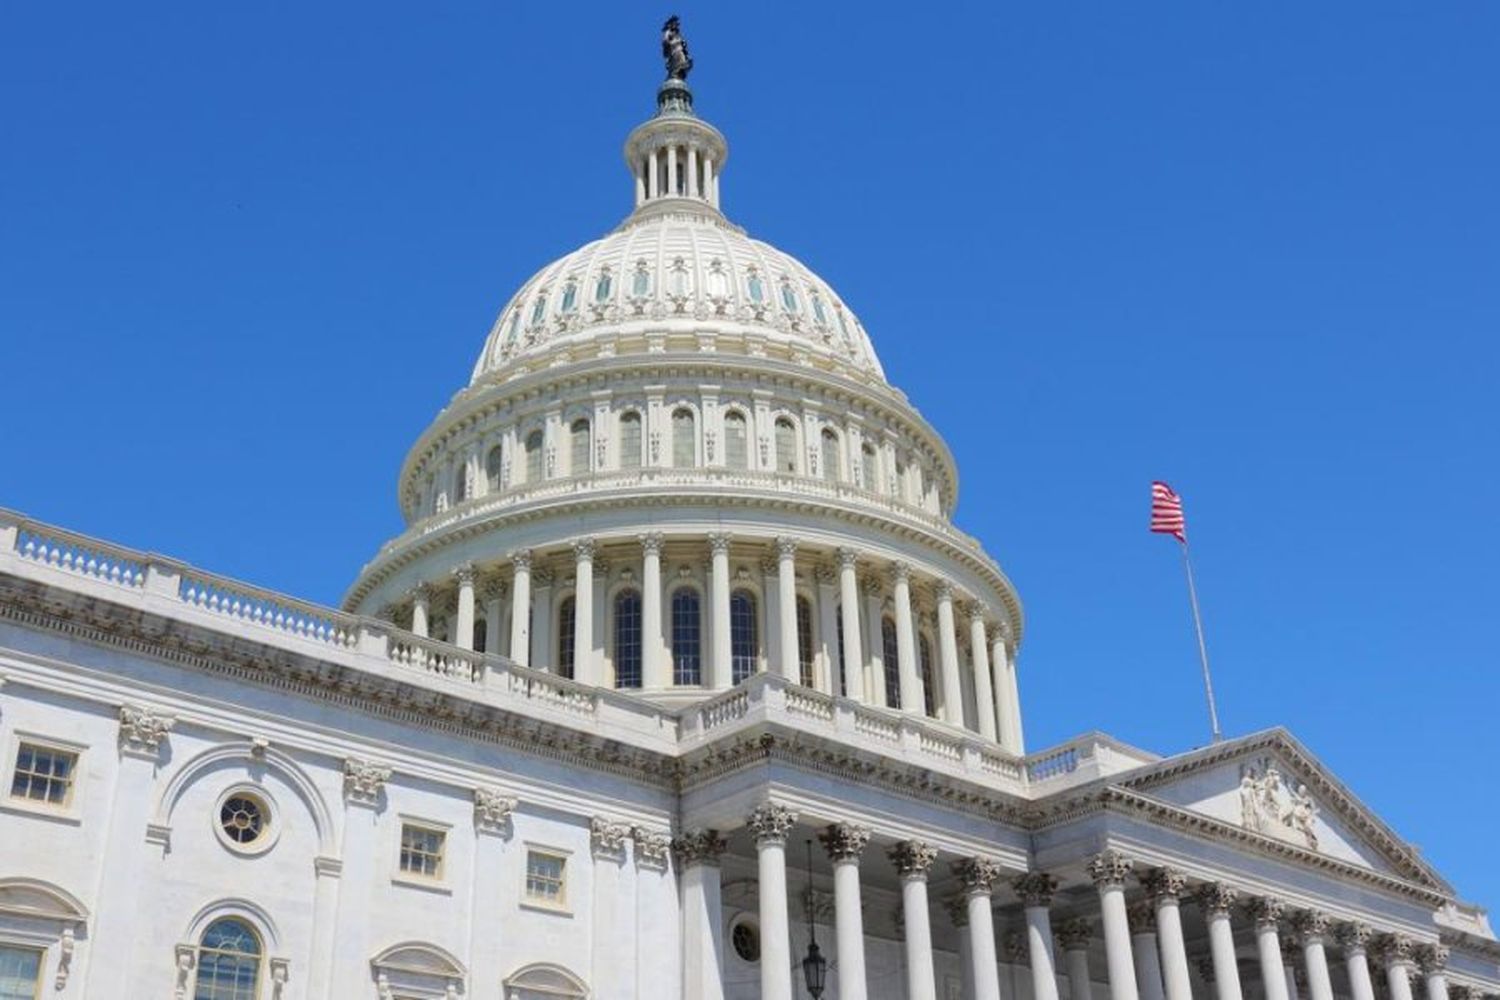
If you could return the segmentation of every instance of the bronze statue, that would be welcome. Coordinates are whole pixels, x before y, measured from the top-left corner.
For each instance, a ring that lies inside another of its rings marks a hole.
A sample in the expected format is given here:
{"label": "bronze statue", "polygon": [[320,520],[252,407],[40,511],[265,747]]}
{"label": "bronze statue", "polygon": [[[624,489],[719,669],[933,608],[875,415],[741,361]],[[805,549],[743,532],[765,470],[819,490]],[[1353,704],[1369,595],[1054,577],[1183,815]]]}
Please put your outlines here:
{"label": "bronze statue", "polygon": [[680,31],[680,21],[678,16],[672,15],[665,23],[662,30],[662,49],[667,71],[667,79],[685,81],[693,66],[686,42]]}

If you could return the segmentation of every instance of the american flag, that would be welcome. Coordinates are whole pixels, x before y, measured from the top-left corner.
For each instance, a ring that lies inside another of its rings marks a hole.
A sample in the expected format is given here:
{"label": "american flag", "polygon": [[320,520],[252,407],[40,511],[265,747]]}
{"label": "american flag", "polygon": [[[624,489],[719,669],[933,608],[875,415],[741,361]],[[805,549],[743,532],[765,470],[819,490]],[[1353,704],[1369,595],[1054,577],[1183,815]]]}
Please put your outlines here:
{"label": "american flag", "polygon": [[1181,498],[1165,482],[1155,481],[1152,484],[1152,497],[1150,531],[1154,533],[1162,533],[1172,535],[1185,544],[1185,522]]}

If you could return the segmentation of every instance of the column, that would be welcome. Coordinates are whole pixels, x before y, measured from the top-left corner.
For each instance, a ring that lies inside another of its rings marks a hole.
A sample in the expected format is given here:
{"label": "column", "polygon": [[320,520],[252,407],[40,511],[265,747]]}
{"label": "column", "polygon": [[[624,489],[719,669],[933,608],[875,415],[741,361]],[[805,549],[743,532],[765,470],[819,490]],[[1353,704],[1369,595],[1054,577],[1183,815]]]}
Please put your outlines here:
{"label": "column", "polygon": [[989,858],[977,857],[959,861],[953,865],[953,872],[962,884],[967,903],[968,937],[974,1000],[1000,1000],[1000,992],[991,900],[993,884],[1000,872],[999,864]]}
{"label": "column", "polygon": [[667,149],[667,197],[676,197],[678,190],[678,175],[677,148],[670,145]]}
{"label": "column", "polygon": [[1186,877],[1182,872],[1168,868],[1157,868],[1147,873],[1142,882],[1155,907],[1157,935],[1165,1000],[1192,1000],[1190,972],[1181,921],[1180,906],[1180,895],[1186,887]]}
{"label": "column", "polygon": [[631,988],[635,979],[634,965],[640,952],[635,948],[619,946],[630,939],[621,931],[632,927],[630,920],[634,912],[634,886],[624,871],[631,831],[630,825],[602,816],[593,816],[590,825],[590,843],[593,862],[592,868],[591,901],[592,922],[588,940],[592,951],[590,967],[595,970],[609,969],[609,978],[597,984],[594,996],[598,1000],[622,1000],[633,995]]}
{"label": "column", "polygon": [[975,996],[974,971],[972,940],[969,930],[968,901],[963,894],[956,894],[945,899],[942,905],[948,915],[951,927],[957,932],[958,942],[958,960],[961,977],[959,995],[966,998]]}
{"label": "column", "polygon": [[513,570],[512,590],[513,594],[510,646],[510,657],[517,664],[527,667],[530,663],[530,621],[531,595],[530,591],[532,558],[530,550],[518,550],[510,554]]}
{"label": "column", "polygon": [[837,632],[839,627],[839,619],[837,613],[837,575],[830,566],[821,563],[815,566],[814,575],[818,590],[818,611],[822,669],[816,680],[818,689],[830,694],[840,694],[842,674],[838,656]]}
{"label": "column", "polygon": [[866,645],[866,675],[869,700],[873,704],[885,707],[889,705],[895,692],[887,692],[882,634],[883,624],[882,605],[883,599],[878,580],[867,576],[861,580],[860,588],[864,601],[864,614]]}
{"label": "column", "polygon": [[1115,850],[1106,850],[1092,859],[1088,865],[1089,874],[1099,892],[1106,952],[1108,976],[1112,1000],[1138,1000],[1125,900],[1124,885],[1133,864]]}
{"label": "column", "polygon": [[722,963],[722,905],[720,859],[727,845],[717,831],[709,829],[687,832],[673,844],[681,873],[683,956],[683,996],[713,1000],[723,1000]]}
{"label": "column", "polygon": [[936,991],[927,896],[927,878],[937,850],[921,841],[900,841],[887,852],[899,875],[902,885],[902,902],[905,930],[906,1000],[936,1000]]}
{"label": "column", "polygon": [[1285,907],[1282,901],[1273,897],[1260,897],[1251,901],[1250,911],[1254,921],[1258,957],[1261,971],[1263,993],[1266,1000],[1288,1000],[1284,969],[1282,963],[1278,926]]}
{"label": "column", "polygon": [[572,542],[575,559],[574,618],[573,658],[574,662],[574,678],[583,683],[597,686],[600,682],[598,664],[593,654],[594,592],[593,564],[595,549],[595,539],[584,538]]}
{"label": "column", "polygon": [[413,605],[411,631],[419,637],[426,638],[429,634],[429,614],[431,594],[431,589],[426,583],[419,583],[410,590]]}
{"label": "column", "polygon": [[845,822],[827,826],[820,834],[820,839],[833,866],[834,878],[836,948],[834,958],[838,965],[838,1000],[866,1000],[867,990],[859,872],[860,856],[870,837],[869,830]]}
{"label": "column", "polygon": [[[1212,883],[1204,888],[1197,899],[1207,921],[1217,1000],[1242,1000],[1234,942],[1229,912],[1239,895],[1234,889],[1222,883]],[[1362,1000],[1374,1000],[1367,997]]]}
{"label": "column", "polygon": [[793,539],[786,537],[778,537],[775,542],[778,560],[778,581],[777,585],[779,609],[780,653],[782,660],[779,671],[786,680],[801,684],[800,651],[796,606],[795,556],[797,545]]}
{"label": "column", "polygon": [[1058,884],[1057,879],[1044,872],[1033,872],[1014,880],[1013,886],[1024,907],[1031,972],[1033,1000],[1059,1000],[1050,917],[1050,905]]}
{"label": "column", "polygon": [[1331,921],[1327,915],[1316,911],[1307,911],[1297,915],[1293,922],[1299,935],[1307,978],[1308,992],[1311,1000],[1335,1000],[1325,950],[1326,939]]}
{"label": "column", "polygon": [[458,586],[458,592],[454,643],[461,648],[468,650],[474,650],[475,606],[474,569],[472,563],[465,563],[453,569],[453,574]]}
{"label": "column", "polygon": [[922,679],[916,657],[916,645],[910,593],[910,567],[904,563],[894,563],[891,568],[893,599],[897,637],[898,666],[900,683],[900,709],[905,712],[920,715],[925,713]]}
{"label": "column", "polygon": [[659,533],[650,533],[639,536],[643,554],[642,579],[642,662],[643,686],[649,690],[670,687],[671,679],[667,666],[667,655],[663,625],[663,590],[661,578],[661,551],[664,537]]}
{"label": "column", "polygon": [[1450,951],[1446,946],[1429,944],[1418,947],[1416,955],[1418,968],[1424,978],[1425,1000],[1448,1000],[1448,988],[1445,971]]}
{"label": "column", "polygon": [[1058,939],[1064,953],[1065,967],[1069,982],[1069,1000],[1092,1000],[1091,982],[1088,964],[1088,948],[1092,933],[1089,923],[1084,918],[1072,918],[1063,923],[1059,929]]}
{"label": "column", "polygon": [[705,153],[704,160],[704,179],[705,187],[704,196],[714,207],[718,208],[717,181],[714,159]]}
{"label": "column", "polygon": [[500,655],[502,651],[502,642],[501,638],[503,617],[503,601],[507,591],[505,584],[501,581],[490,578],[481,587],[479,596],[483,601],[485,613],[485,652],[490,655]]}
{"label": "column", "polygon": [[688,196],[696,198],[699,194],[699,189],[697,165],[698,160],[696,147],[689,146],[686,151],[686,159],[687,179],[686,192]]}
{"label": "column", "polygon": [[796,818],[791,810],[777,804],[768,804],[756,809],[749,817],[748,824],[754,834],[758,859],[758,890],[761,939],[761,1000],[792,1000],[790,927],[787,888],[785,848],[787,836]]}
{"label": "column", "polygon": [[647,161],[647,170],[649,198],[654,199],[660,196],[660,191],[658,161],[658,151],[653,150]]}
{"label": "column", "polygon": [[634,168],[635,194],[635,204],[637,208],[644,202],[646,195],[645,180],[642,172],[642,168],[641,164],[637,163]]}
{"label": "column", "polygon": [[1010,650],[1011,628],[1002,619],[989,634],[991,669],[994,681],[994,692],[998,739],[1002,746],[1016,754],[1024,753],[1013,658]]}
{"label": "column", "polygon": [[861,645],[857,567],[857,551],[847,548],[839,548],[838,554],[843,654],[843,676],[845,696],[857,702],[863,703],[867,701],[864,689],[863,660]]}
{"label": "column", "polygon": [[1379,955],[1385,970],[1390,1000],[1413,1000],[1410,978],[1410,971],[1414,963],[1415,943],[1404,935],[1386,935],[1380,942]]}
{"label": "column", "polygon": [[1374,991],[1367,960],[1367,949],[1374,932],[1368,925],[1360,923],[1350,923],[1340,927],[1337,936],[1344,952],[1350,989],[1351,1000],[1374,1000]]}
{"label": "column", "polygon": [[1137,986],[1141,1000],[1164,1000],[1164,985],[1159,957],[1154,907],[1147,900],[1128,907],[1127,914],[1134,954]]}
{"label": "column", "polygon": [[721,533],[709,535],[711,555],[711,596],[712,660],[710,664],[710,686],[718,691],[732,687],[729,557],[730,535]]}
{"label": "column", "polygon": [[975,702],[979,733],[984,737],[993,740],[997,738],[997,732],[994,712],[995,704],[992,685],[985,617],[986,610],[980,603],[969,604],[971,646],[973,654],[973,669],[975,681]]}
{"label": "column", "polygon": [[939,713],[942,720],[956,726],[963,726],[963,705],[955,628],[952,583],[941,579],[935,589],[938,618],[938,634],[941,675]]}

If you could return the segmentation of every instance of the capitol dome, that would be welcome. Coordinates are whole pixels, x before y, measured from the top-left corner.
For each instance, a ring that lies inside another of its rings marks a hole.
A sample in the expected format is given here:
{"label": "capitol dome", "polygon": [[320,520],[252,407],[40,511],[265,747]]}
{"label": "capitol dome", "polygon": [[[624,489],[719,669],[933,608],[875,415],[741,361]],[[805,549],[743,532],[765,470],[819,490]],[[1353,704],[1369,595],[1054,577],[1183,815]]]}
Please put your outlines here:
{"label": "capitol dome", "polygon": [[343,603],[351,611],[381,616],[431,642],[401,653],[434,670],[455,662],[446,647],[485,651],[560,680],[580,698],[603,689],[670,705],[716,698],[758,673],[772,672],[820,697],[848,700],[876,712],[919,714],[1017,755],[1023,750],[1013,662],[1023,629],[1019,600],[996,562],[951,522],[959,491],[956,466],[942,438],[888,380],[864,326],[838,292],[795,258],[745,234],[721,209],[721,177],[729,154],[726,138],[696,115],[685,79],[660,85],[655,115],[630,133],[623,149],[634,191],[632,210],[614,230],[540,269],[509,299],[490,330],[469,382],[418,438],[400,472],[398,494],[406,528],[366,565]]}

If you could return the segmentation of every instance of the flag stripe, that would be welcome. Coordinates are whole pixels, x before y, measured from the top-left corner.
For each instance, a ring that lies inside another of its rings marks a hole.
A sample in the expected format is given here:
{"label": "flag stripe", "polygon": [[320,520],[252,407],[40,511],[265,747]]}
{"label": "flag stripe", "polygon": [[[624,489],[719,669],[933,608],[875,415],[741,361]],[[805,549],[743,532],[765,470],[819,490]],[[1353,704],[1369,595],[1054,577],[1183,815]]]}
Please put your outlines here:
{"label": "flag stripe", "polygon": [[1150,531],[1154,533],[1170,534],[1185,544],[1185,520],[1181,498],[1165,482],[1155,481],[1152,485],[1152,500],[1150,526]]}

